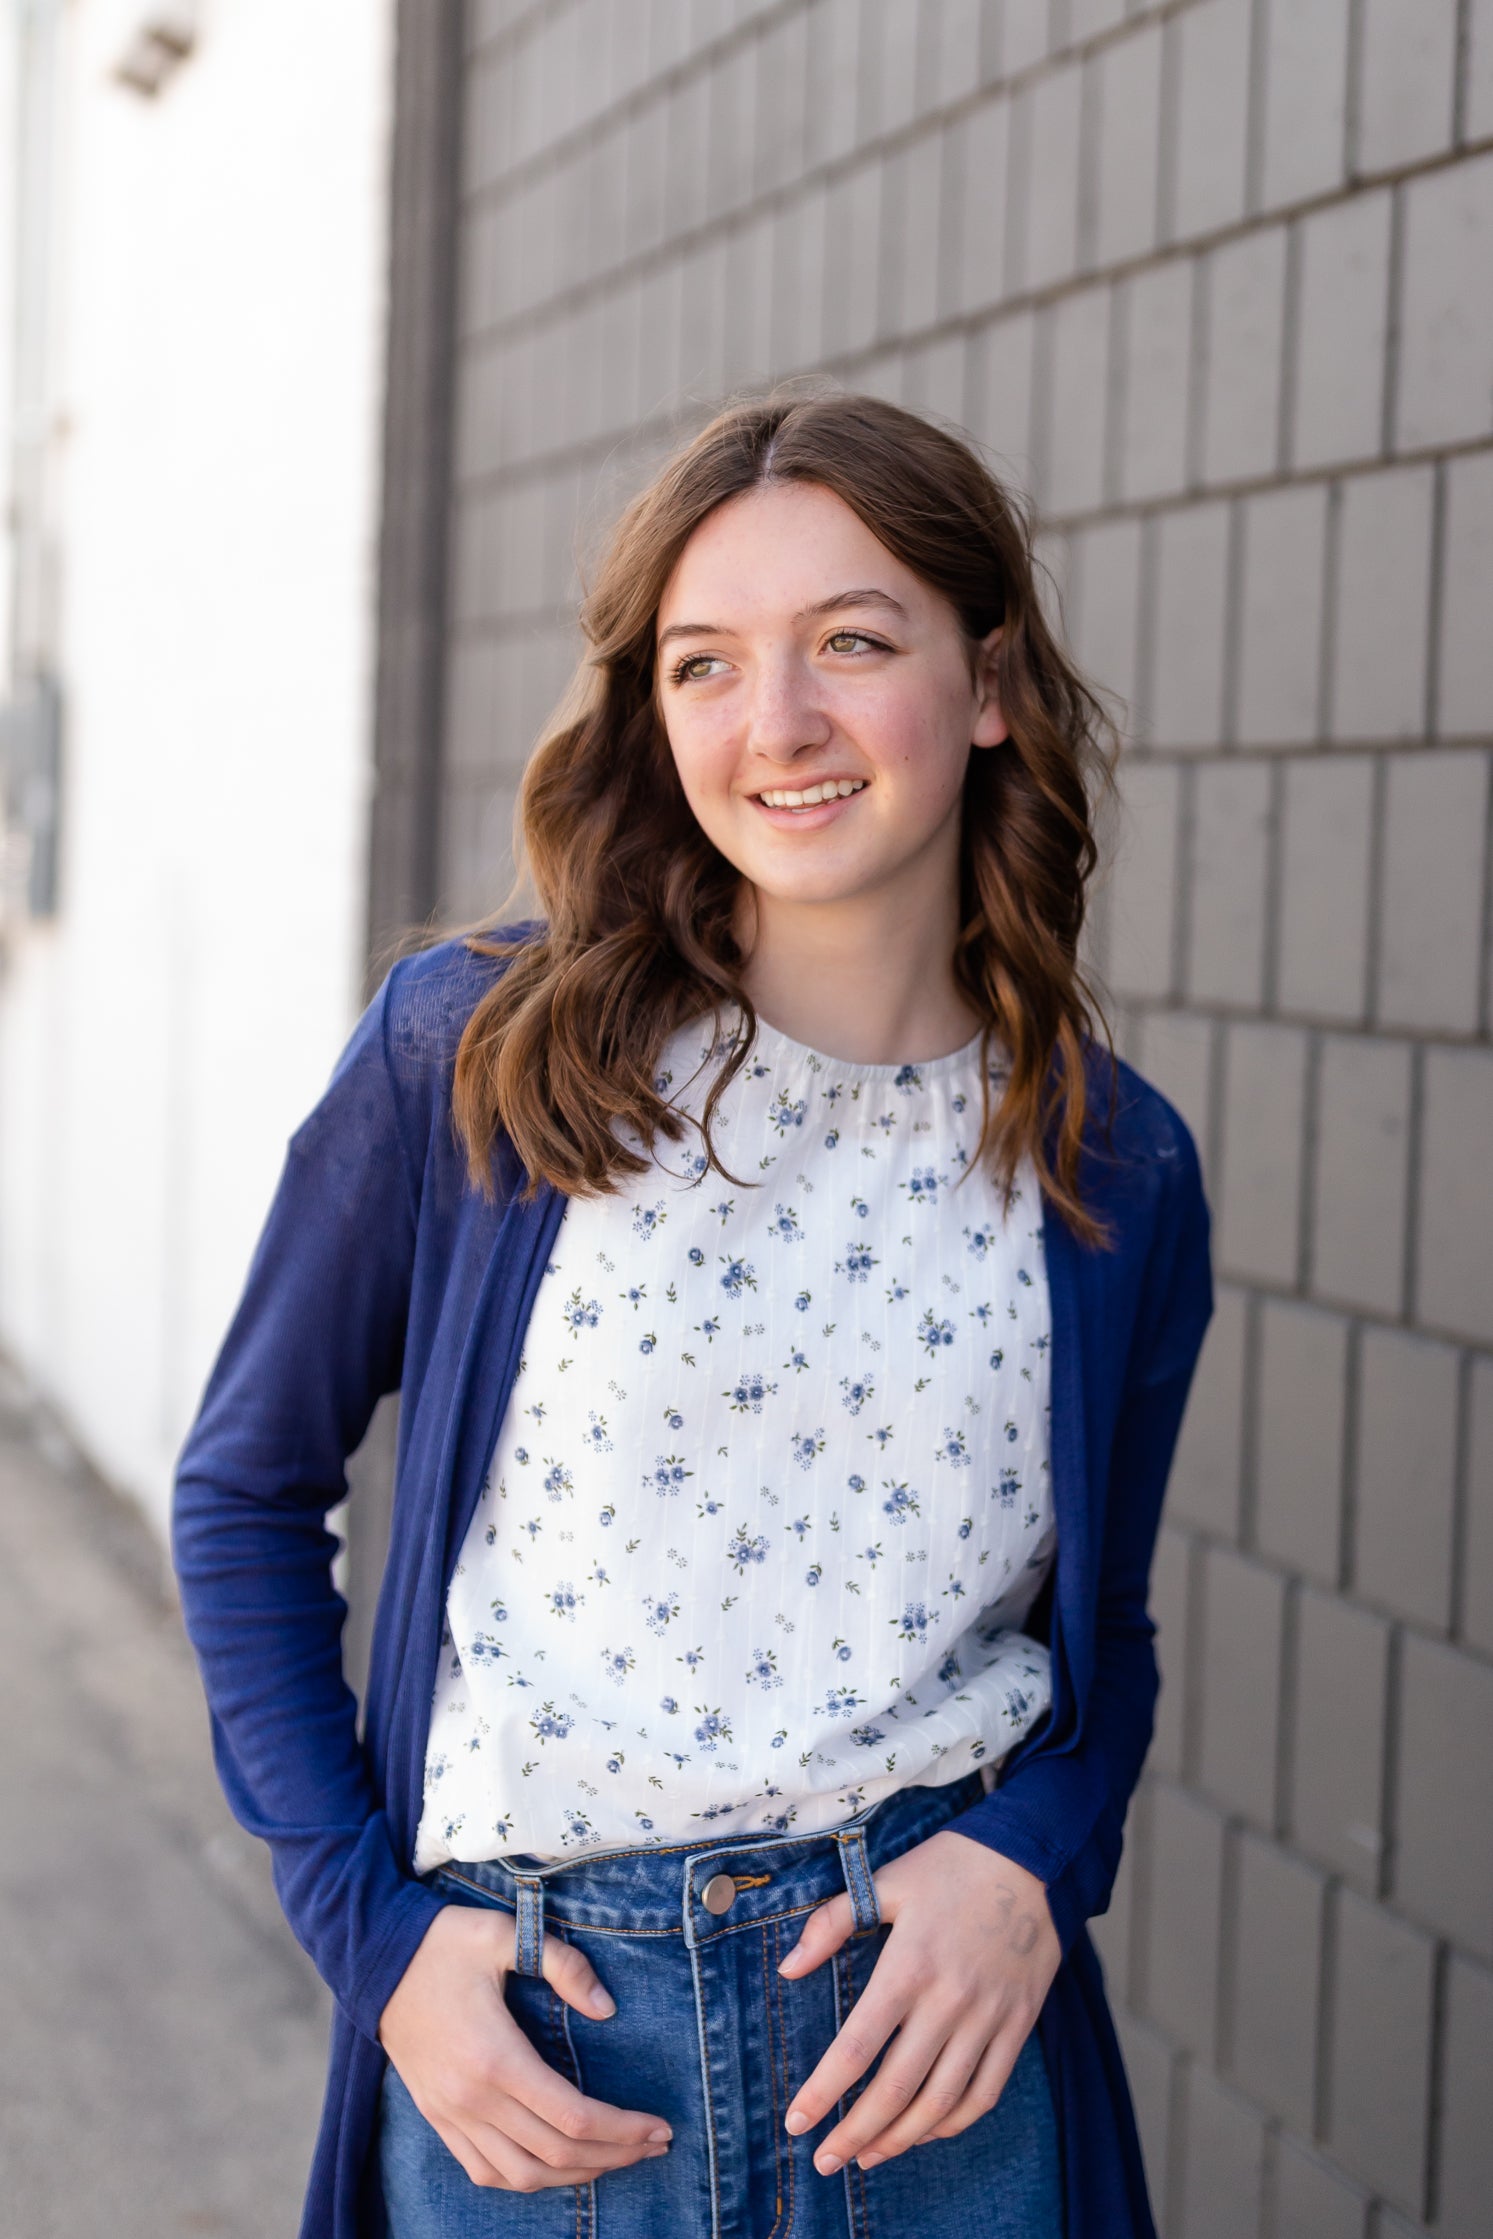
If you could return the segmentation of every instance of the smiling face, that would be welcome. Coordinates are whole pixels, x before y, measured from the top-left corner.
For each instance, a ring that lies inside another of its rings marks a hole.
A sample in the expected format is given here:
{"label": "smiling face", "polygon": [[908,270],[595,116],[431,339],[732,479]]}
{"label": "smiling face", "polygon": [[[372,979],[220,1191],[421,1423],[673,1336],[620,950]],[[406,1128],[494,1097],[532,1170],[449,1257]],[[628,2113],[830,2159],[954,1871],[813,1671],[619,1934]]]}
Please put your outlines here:
{"label": "smiling face", "polygon": [[994,690],[995,631],[974,660],[951,603],[893,555],[844,501],[818,484],[786,483],[755,488],[715,508],[692,534],[664,590],[656,622],[660,705],[670,747],[689,806],[706,834],[765,902],[810,905],[935,902],[943,914],[956,892],[962,790],[971,746],[994,745],[1008,735]]}

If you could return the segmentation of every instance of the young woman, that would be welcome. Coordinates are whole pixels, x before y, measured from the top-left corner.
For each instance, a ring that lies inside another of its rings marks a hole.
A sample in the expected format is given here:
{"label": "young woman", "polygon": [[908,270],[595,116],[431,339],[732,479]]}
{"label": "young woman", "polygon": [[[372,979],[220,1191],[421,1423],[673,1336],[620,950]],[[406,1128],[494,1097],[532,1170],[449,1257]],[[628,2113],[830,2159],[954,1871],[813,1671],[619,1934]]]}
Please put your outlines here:
{"label": "young woman", "polygon": [[[337,1996],[330,2089],[305,2218],[306,2235],[911,2239],[1117,2239],[1153,2233],[1131,2109],[1087,1918],[1106,1907],[1158,1684],[1146,1592],[1163,1486],[1210,1300],[1206,1216],[1193,1146],[1176,1113],[1096,1042],[1077,966],[1102,718],[1042,619],[1023,518],[968,448],[910,414],[865,397],[792,395],[731,407],[668,463],[624,516],[585,609],[586,660],[524,779],[519,826],[542,917],[429,947],[390,972],[291,1151],[245,1292],[179,1468],[175,1551],[231,1804],[271,1846],[285,1910]],[[379,1396],[402,1391],[395,1513],[361,1742],[345,1686],[325,1518]]]}

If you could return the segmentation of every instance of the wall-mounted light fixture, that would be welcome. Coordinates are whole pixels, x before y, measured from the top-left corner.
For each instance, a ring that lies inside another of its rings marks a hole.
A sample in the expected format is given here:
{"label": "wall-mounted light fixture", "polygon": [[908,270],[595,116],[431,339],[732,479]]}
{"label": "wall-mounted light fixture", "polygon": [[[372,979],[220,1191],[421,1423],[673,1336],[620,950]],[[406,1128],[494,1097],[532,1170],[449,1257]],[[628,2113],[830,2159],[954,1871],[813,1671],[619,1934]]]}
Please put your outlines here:
{"label": "wall-mounted light fixture", "polygon": [[131,37],[113,73],[118,81],[141,94],[154,99],[177,69],[194,52],[199,37],[198,8],[189,0],[177,0],[177,4],[153,8]]}

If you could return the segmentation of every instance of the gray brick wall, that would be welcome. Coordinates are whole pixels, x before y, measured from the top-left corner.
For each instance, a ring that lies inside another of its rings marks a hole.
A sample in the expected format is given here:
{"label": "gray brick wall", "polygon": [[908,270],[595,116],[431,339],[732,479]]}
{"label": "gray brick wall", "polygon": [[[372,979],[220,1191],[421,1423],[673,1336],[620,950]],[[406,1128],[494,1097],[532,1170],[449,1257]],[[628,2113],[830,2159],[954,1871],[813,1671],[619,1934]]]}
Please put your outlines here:
{"label": "gray brick wall", "polygon": [[1200,1138],[1217,1219],[1220,1300],[1164,1521],[1153,1594],[1165,1688],[1113,1908],[1099,1925],[1166,2239],[1470,2239],[1487,2232],[1493,2157],[1493,1239],[1489,888],[1493,627],[1493,0],[468,0],[440,868],[446,909],[475,915],[502,890],[515,782],[574,654],[569,614],[589,536],[667,443],[724,389],[814,367],[961,421],[1034,493],[1071,643],[1123,710],[1124,812],[1098,909],[1095,954],[1125,1051],[1178,1102]]}

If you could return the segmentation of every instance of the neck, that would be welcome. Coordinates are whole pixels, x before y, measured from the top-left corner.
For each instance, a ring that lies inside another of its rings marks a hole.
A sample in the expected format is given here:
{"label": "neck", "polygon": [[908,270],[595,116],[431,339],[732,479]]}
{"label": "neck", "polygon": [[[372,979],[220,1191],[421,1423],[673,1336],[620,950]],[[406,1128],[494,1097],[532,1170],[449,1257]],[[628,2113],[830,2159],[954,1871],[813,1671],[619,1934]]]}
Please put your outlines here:
{"label": "neck", "polygon": [[921,909],[908,907],[911,897],[880,890],[871,894],[821,904],[784,900],[744,885],[738,904],[738,936],[747,959],[741,979],[760,1016],[791,1039],[850,1063],[923,1063],[962,1048],[978,1031],[982,1020],[956,984],[951,961],[958,930],[956,894],[946,889]]}

